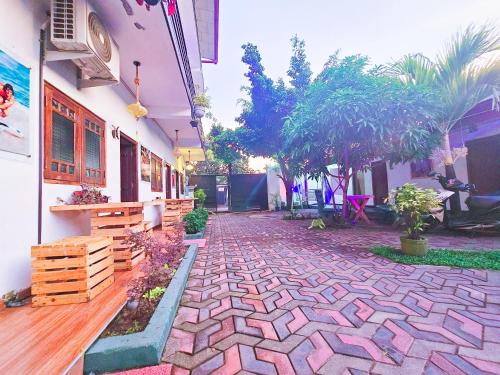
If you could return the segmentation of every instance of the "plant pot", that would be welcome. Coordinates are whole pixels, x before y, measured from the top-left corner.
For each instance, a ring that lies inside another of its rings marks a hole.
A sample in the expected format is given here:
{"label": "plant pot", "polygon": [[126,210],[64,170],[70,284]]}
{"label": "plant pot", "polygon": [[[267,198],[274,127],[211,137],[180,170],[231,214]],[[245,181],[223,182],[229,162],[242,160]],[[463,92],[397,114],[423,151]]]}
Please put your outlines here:
{"label": "plant pot", "polygon": [[199,105],[195,105],[194,108],[194,113],[197,118],[201,118],[204,117],[205,113],[205,107]]}
{"label": "plant pot", "polygon": [[404,237],[400,237],[401,247],[402,253],[406,255],[415,256],[423,256],[427,254],[428,248],[428,243],[426,239],[415,240]]}
{"label": "plant pot", "polygon": [[5,302],[4,305],[6,308],[10,308],[19,307],[26,305],[28,302],[28,300],[26,299],[22,300],[16,300]]}

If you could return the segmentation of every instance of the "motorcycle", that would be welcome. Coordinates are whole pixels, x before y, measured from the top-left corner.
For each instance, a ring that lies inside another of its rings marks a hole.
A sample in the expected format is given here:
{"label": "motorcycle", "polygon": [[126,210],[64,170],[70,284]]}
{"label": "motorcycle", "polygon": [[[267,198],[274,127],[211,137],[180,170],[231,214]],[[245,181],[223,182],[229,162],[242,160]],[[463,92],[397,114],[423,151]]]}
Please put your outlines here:
{"label": "motorcycle", "polygon": [[[474,195],[478,192],[473,184],[466,184],[457,179],[449,179],[437,172],[431,172],[429,176],[438,181],[444,190],[451,193],[443,201],[443,218],[442,222],[447,229],[476,233],[478,232],[485,233],[500,234],[500,194],[484,195]],[[471,194],[465,201],[468,208],[468,212],[464,212],[459,216],[451,216],[445,204],[453,194],[457,194],[460,192],[465,192]]]}

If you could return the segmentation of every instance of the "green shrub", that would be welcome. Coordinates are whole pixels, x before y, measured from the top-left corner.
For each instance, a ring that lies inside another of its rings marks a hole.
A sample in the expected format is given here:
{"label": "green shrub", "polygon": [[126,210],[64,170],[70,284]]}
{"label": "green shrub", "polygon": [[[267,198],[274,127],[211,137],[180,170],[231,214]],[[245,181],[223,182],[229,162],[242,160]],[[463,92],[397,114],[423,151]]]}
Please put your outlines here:
{"label": "green shrub", "polygon": [[196,189],[194,193],[194,197],[196,201],[197,205],[199,205],[199,207],[203,207],[204,203],[206,199],[206,194],[203,189]]}
{"label": "green shrub", "polygon": [[389,197],[389,202],[396,212],[401,215],[405,222],[407,237],[410,239],[417,240],[421,239],[420,234],[424,229],[425,224],[421,216],[428,213],[433,209],[440,206],[440,202],[437,198],[437,193],[431,189],[422,189],[413,184],[407,183],[400,187],[399,187],[392,191]]}
{"label": "green shrub", "polygon": [[194,234],[199,232],[203,230],[205,226],[208,219],[209,214],[207,209],[203,208],[197,208],[185,215],[183,219],[185,227],[186,234]]}

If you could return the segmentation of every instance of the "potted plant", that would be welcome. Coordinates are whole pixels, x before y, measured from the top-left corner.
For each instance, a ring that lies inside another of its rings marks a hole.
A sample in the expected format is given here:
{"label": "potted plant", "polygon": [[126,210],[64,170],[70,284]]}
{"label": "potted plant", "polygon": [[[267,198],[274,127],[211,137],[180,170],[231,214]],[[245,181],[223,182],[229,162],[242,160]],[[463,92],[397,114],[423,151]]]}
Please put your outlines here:
{"label": "potted plant", "polygon": [[4,306],[8,308],[15,307],[19,307],[25,305],[28,301],[28,296],[24,295],[27,293],[23,293],[19,292],[13,290],[7,293],[2,296],[2,300],[4,304]]}
{"label": "potted plant", "polygon": [[204,91],[202,91],[195,95],[193,99],[194,109],[194,113],[197,118],[202,118],[205,114],[206,108],[207,110],[210,106],[210,100],[209,98]]}
{"label": "potted plant", "polygon": [[69,201],[67,202],[60,198],[57,198],[58,203],[64,204],[77,205],[91,204],[108,203],[110,197],[103,194],[102,190],[98,187],[86,184],[81,184],[81,190],[75,191],[73,192]]}
{"label": "potted plant", "polygon": [[196,189],[194,192],[195,204],[196,202],[197,207],[202,208],[203,208],[205,200],[206,200],[206,194],[204,190],[205,189]]}
{"label": "potted plant", "polygon": [[428,214],[433,209],[439,206],[440,202],[437,198],[437,193],[431,189],[422,189],[413,184],[407,183],[391,192],[389,199],[390,203],[403,220],[406,231],[406,236],[401,236],[401,248],[403,253],[407,255],[422,256],[427,253],[427,240],[421,236],[425,226],[423,219],[423,215]]}

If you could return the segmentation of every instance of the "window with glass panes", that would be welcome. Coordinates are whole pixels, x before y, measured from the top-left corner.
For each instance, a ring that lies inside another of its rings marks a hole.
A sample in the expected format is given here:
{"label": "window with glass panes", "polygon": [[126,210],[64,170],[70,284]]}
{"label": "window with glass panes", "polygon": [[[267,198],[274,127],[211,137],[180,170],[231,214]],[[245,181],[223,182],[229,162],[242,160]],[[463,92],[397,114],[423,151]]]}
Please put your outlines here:
{"label": "window with glass panes", "polygon": [[105,129],[104,122],[89,111],[47,83],[45,89],[45,118],[44,141],[44,177],[46,182],[67,183],[88,183],[101,186],[105,186]]}
{"label": "window with glass panes", "polygon": [[162,180],[162,159],[160,158],[156,155],[152,153],[151,156],[151,188],[153,192],[161,192],[163,191]]}

